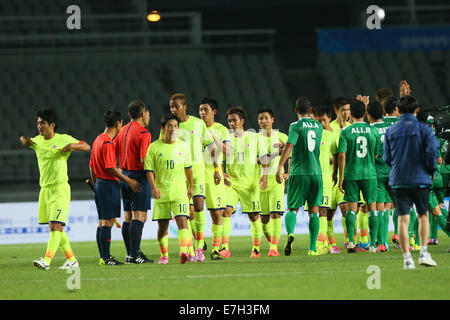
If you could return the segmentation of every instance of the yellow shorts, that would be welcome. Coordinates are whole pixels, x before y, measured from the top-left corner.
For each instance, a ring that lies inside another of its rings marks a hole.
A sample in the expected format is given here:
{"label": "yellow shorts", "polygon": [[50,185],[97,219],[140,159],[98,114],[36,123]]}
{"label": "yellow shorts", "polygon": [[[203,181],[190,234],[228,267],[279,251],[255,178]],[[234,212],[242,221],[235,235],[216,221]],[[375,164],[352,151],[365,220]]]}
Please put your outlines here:
{"label": "yellow shorts", "polygon": [[232,207],[234,213],[236,208],[237,203],[240,202],[242,211],[242,213],[246,214],[251,213],[261,213],[260,196],[260,188],[259,184],[254,184],[249,187],[243,188],[240,186],[233,185],[230,187],[225,187],[227,207]]}
{"label": "yellow shorts", "polygon": [[339,189],[338,184],[334,185],[333,185],[332,189],[333,195],[330,208],[333,210],[337,209],[337,208],[341,203],[345,203],[344,199],[344,195]]}
{"label": "yellow shorts", "polygon": [[222,178],[222,181],[217,185],[214,183],[209,183],[205,184],[205,190],[206,198],[205,200],[206,206],[208,210],[212,210],[225,209],[226,205],[226,201],[224,197],[226,195],[224,194],[225,186]]}
{"label": "yellow shorts", "polygon": [[267,189],[260,192],[261,215],[269,215],[273,213],[283,214],[285,210],[284,192],[285,186],[284,181],[282,184],[278,184],[275,179],[269,179]]}
{"label": "yellow shorts", "polygon": [[189,204],[188,198],[187,198],[169,202],[161,202],[155,201],[153,210],[152,221],[163,220],[172,220],[172,212],[175,217],[184,216],[188,218],[190,217]]}
{"label": "yellow shorts", "polygon": [[40,191],[39,196],[38,216],[39,224],[47,224],[50,222],[59,222],[64,226],[67,222],[69,210],[71,195],[71,191],[70,186],[67,182],[58,184],[46,187],[42,187]]}

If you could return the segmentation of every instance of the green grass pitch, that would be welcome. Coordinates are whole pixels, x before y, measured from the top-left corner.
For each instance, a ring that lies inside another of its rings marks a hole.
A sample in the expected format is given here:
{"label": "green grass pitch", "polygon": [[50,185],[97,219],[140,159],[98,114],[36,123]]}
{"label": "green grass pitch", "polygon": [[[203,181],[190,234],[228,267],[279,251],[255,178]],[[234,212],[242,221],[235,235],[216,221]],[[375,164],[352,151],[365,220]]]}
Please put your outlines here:
{"label": "green grass pitch", "polygon": [[[208,249],[205,263],[179,264],[177,239],[169,239],[169,265],[158,265],[159,249],[156,240],[143,240],[141,247],[148,256],[155,260],[155,264],[113,266],[97,266],[98,256],[96,242],[78,242],[71,244],[80,264],[80,290],[68,290],[66,283],[71,274],[57,268],[64,262],[63,253],[58,252],[49,271],[34,268],[32,261],[44,255],[46,244],[0,245],[0,300],[13,299],[140,299],[239,300],[343,299],[450,299],[450,254],[446,252],[450,244],[450,240],[443,232],[439,231],[440,242],[438,246],[429,246],[429,250],[439,267],[431,268],[418,265],[418,251],[412,252],[416,265],[416,270],[403,270],[403,261],[400,249],[391,248],[387,253],[374,253],[362,252],[351,254],[344,252],[335,255],[307,256],[308,235],[297,235],[292,256],[285,257],[282,250],[286,237],[282,237],[279,244],[281,257],[267,257],[268,249],[267,241],[263,238],[262,257],[258,259],[250,259],[251,237],[230,237],[231,258],[223,261],[210,261]],[[112,241],[112,253],[119,261],[123,261],[125,253],[122,241]],[[368,289],[368,283],[376,287],[376,282],[367,271],[370,266],[377,266],[379,270],[379,288]],[[343,250],[343,234],[337,234],[337,240]],[[211,239],[205,239],[209,245]]]}

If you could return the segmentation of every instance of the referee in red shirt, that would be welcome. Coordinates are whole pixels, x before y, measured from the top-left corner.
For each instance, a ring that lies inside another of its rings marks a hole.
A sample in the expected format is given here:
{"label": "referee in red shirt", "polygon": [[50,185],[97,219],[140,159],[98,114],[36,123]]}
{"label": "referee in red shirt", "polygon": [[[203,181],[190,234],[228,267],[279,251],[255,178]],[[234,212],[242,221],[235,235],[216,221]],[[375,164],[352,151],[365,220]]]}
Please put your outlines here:
{"label": "referee in red shirt", "polygon": [[100,265],[118,265],[122,264],[110,255],[111,231],[115,218],[120,217],[121,206],[120,201],[120,190],[119,179],[125,182],[130,188],[136,192],[140,192],[140,185],[136,180],[129,178],[120,172],[117,168],[117,163],[113,139],[119,132],[122,126],[123,121],[120,111],[110,110],[105,113],[104,118],[106,127],[103,133],[98,136],[93,143],[89,166],[91,179],[94,183],[95,197],[95,201],[99,218],[99,224],[97,230],[97,242],[100,255]]}
{"label": "referee in red shirt", "polygon": [[142,263],[153,262],[153,260],[147,258],[140,249],[141,238],[144,225],[147,219],[147,211],[150,210],[151,193],[149,184],[144,169],[144,164],[147,150],[151,142],[151,133],[145,128],[149,125],[150,116],[149,111],[142,101],[132,101],[128,106],[128,111],[131,121],[122,128],[114,141],[115,150],[119,160],[119,166],[125,175],[138,181],[141,187],[141,191],[137,193],[132,190],[129,185],[121,181],[120,183],[125,217],[122,229],[122,233],[127,252],[125,263]]}

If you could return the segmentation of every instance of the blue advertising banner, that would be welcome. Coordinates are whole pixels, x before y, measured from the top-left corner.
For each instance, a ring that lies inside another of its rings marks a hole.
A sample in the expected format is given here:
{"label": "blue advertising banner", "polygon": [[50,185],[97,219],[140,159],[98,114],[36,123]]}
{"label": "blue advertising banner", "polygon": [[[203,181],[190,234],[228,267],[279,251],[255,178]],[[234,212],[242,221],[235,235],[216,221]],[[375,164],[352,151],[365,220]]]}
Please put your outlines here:
{"label": "blue advertising banner", "polygon": [[419,27],[415,28],[409,27],[384,28],[371,30],[362,28],[355,29],[351,28],[327,29],[318,29],[318,46],[319,52],[331,54],[340,53],[376,51],[422,50],[426,51],[435,49],[444,50],[450,49],[450,26],[443,26],[439,27]]}

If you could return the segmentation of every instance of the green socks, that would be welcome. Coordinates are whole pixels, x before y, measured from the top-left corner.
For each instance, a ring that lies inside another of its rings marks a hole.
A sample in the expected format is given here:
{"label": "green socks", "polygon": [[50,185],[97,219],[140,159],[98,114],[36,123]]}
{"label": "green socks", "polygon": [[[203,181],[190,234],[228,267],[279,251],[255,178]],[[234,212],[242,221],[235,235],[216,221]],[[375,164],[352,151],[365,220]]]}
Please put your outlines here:
{"label": "green socks", "polygon": [[286,214],[285,216],[285,220],[286,230],[288,235],[294,234],[295,227],[297,219],[296,218],[296,212],[294,211],[289,210]]}
{"label": "green socks", "polygon": [[317,251],[316,245],[319,232],[319,227],[320,223],[318,213],[310,213],[309,216],[309,250],[311,250],[315,252]]}
{"label": "green socks", "polygon": [[[350,243],[355,243],[354,238],[355,227],[356,219],[356,212],[352,211],[353,210],[348,210],[345,217],[345,223],[347,231],[348,238]],[[369,229],[370,227],[370,216],[369,218]]]}
{"label": "green socks", "polygon": [[[377,234],[377,239],[378,245],[380,245],[384,244],[384,223],[385,225],[384,217],[384,213],[381,211],[377,210],[377,220],[378,224],[377,229],[378,229]],[[370,243],[374,246],[375,246],[375,243]]]}
{"label": "green socks", "polygon": [[377,211],[371,211],[370,210],[368,219],[369,221],[369,230],[370,240],[371,246],[376,247],[376,242],[378,235],[378,221],[379,223]]}

